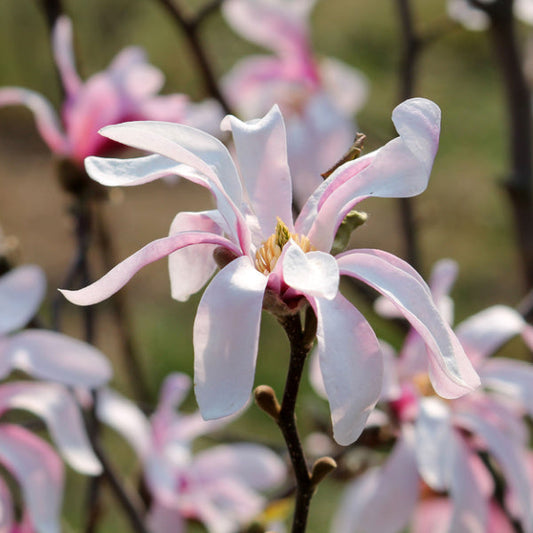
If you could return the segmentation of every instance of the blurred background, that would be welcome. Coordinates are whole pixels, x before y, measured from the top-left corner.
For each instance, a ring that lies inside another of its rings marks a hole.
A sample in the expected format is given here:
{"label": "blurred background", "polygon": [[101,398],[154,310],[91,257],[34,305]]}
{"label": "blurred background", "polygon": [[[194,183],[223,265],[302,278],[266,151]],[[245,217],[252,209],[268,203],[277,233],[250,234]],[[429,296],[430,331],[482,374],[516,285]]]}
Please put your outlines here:
{"label": "blurred background", "polygon": [[[414,93],[434,100],[443,109],[440,147],[428,189],[413,202],[420,242],[421,272],[426,278],[434,261],[448,256],[458,261],[461,270],[454,291],[457,321],[496,302],[516,305],[524,293],[508,200],[501,186],[508,165],[507,126],[501,81],[486,32],[469,32],[447,19],[444,0],[421,0],[411,2],[418,32],[434,36],[421,50]],[[16,262],[40,264],[48,276],[50,297],[62,283],[75,246],[68,198],[58,187],[54,160],[38,135],[31,114],[25,108],[0,108],[0,225],[5,235],[17,238]],[[402,48],[397,6],[393,1],[319,0],[312,14],[312,37],[316,54],[335,57],[364,72],[370,83],[369,99],[357,118],[359,131],[366,133],[368,152],[396,136],[389,116],[400,98],[399,72]],[[165,93],[182,92],[198,102],[207,95],[186,39],[156,0],[70,0],[63,3],[73,21],[79,72],[83,79],[106,67],[117,52],[131,43],[145,48],[150,62],[166,73]],[[153,400],[164,375],[178,369],[192,375],[192,327],[199,294],[185,304],[171,300],[166,261],[160,261],[142,270],[124,290],[134,326],[133,331]],[[166,235],[171,221],[178,211],[207,208],[212,202],[203,189],[183,181],[173,185],[162,181],[114,192],[105,210],[116,244],[117,262],[150,241]],[[37,1],[3,0],[0,4],[0,86],[13,85],[34,89],[58,106],[61,98],[45,19]],[[353,234],[353,246],[378,248],[406,257],[396,200],[374,199],[359,206],[370,215],[367,223]],[[202,25],[202,39],[217,78],[227,72],[237,60],[259,49],[235,35],[216,11]],[[274,320],[264,315],[255,385],[269,383],[281,394],[288,348]],[[97,343],[114,362],[117,388],[127,393],[129,385],[117,348],[116,333],[106,303],[99,304]],[[282,445],[277,428],[254,406],[228,430],[235,439],[251,435],[276,446]],[[312,510],[310,532],[326,531],[337,486],[333,479],[321,487]],[[300,423],[311,429],[314,418],[328,419],[328,408],[305,384],[300,401]],[[402,334],[377,318],[368,304],[350,286],[344,292],[366,312],[379,335],[398,346]],[[65,531],[77,531],[81,492],[67,492]],[[80,337],[79,308],[65,303],[66,331]],[[100,531],[127,531],[117,511],[109,511]],[[120,451],[116,459],[126,474],[130,473],[132,457]],[[93,266],[94,278],[104,273],[104,266],[95,258]],[[187,0],[185,8],[192,12],[206,2]],[[530,29],[519,26],[520,43],[526,44]],[[109,436],[116,451],[125,449],[117,437]],[[83,481],[72,478],[72,487],[81,486]],[[196,408],[192,397],[187,408]],[[50,310],[45,306],[42,311],[45,318]]]}

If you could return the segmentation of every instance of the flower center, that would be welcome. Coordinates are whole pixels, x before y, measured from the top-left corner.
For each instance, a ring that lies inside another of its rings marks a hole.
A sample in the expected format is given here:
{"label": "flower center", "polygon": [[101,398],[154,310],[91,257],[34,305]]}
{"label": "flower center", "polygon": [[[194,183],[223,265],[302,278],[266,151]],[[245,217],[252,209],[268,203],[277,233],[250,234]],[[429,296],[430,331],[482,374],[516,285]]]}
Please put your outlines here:
{"label": "flower center", "polygon": [[304,253],[311,251],[316,250],[312,245],[308,237],[300,234],[292,233],[279,217],[274,233],[263,243],[256,253],[255,265],[257,270],[266,275],[270,274],[273,270],[279,258],[286,243],[292,238],[295,243],[301,248]]}
{"label": "flower center", "polygon": [[425,373],[421,373],[414,375],[412,380],[414,384],[418,391],[421,395],[426,397],[435,396],[435,392],[428,375]]}

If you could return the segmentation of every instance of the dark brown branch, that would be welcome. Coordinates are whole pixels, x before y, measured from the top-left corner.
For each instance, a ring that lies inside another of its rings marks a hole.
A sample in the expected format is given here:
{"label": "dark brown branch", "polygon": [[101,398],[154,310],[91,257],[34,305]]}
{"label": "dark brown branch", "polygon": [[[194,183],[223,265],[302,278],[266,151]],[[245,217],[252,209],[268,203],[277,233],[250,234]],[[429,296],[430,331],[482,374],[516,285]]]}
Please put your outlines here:
{"label": "dark brown branch", "polygon": [[201,40],[199,33],[201,23],[205,20],[206,16],[216,9],[223,2],[220,0],[215,1],[203,8],[196,17],[187,17],[174,0],[158,0],[167,11],[184,33],[202,76],[206,87],[210,95],[218,101],[226,113],[231,114],[231,109],[219,87]]}
{"label": "dark brown branch", "polygon": [[485,12],[491,19],[490,33],[495,53],[500,69],[504,86],[509,122],[509,137],[510,171],[504,185],[509,196],[514,218],[514,222],[525,281],[528,289],[533,287],[533,207],[532,166],[531,95],[523,70],[515,32],[512,0],[498,0],[491,3],[484,3],[477,0],[470,0],[472,4]]}

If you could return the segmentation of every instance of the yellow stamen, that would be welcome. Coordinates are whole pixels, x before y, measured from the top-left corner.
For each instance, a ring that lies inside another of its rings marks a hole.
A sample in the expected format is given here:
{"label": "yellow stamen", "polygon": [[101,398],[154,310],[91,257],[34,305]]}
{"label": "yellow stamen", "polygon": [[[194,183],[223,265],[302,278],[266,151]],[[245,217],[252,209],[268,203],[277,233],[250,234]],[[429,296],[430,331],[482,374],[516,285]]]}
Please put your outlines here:
{"label": "yellow stamen", "polygon": [[279,258],[286,243],[292,238],[295,243],[301,248],[304,253],[315,250],[307,236],[290,232],[289,228],[284,224],[282,220],[278,218],[278,221],[274,232],[267,240],[263,242],[261,247],[257,251],[255,265],[258,271],[266,275],[272,272]]}
{"label": "yellow stamen", "polygon": [[427,373],[420,373],[415,375],[412,379],[413,383],[418,390],[421,395],[427,397],[436,395]]}

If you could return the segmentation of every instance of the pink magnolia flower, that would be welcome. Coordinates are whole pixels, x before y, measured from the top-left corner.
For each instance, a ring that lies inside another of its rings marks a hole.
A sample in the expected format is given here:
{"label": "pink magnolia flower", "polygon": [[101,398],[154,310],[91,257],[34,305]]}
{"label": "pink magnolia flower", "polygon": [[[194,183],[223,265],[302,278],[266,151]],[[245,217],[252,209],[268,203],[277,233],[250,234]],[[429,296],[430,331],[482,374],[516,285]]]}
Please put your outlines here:
{"label": "pink magnolia flower", "polygon": [[[525,532],[533,532],[532,486],[527,467],[529,434],[523,416],[532,414],[533,367],[527,363],[500,357],[488,357],[512,337],[520,333],[533,349],[533,330],[515,310],[504,306],[494,306],[461,323],[456,329],[457,336],[481,377],[483,388],[464,397],[446,402],[436,397],[429,386],[427,366],[419,336],[413,331],[409,334],[398,358],[392,352],[387,355],[389,379],[381,397],[389,404],[399,426],[398,439],[390,456],[383,466],[371,469],[355,480],[347,490],[332,527],[336,533],[376,531],[392,533],[402,531],[418,508],[421,480],[435,492],[449,494],[451,500],[437,531],[453,533],[492,531],[490,521],[494,513],[494,480],[479,454],[488,454],[496,464],[506,484],[508,507]],[[430,284],[436,304],[451,311],[448,293],[455,276],[456,264],[445,260],[436,265]],[[415,519],[424,525],[426,517],[423,512]]]}
{"label": "pink magnolia flower", "polygon": [[227,21],[235,31],[245,38],[274,52],[272,56],[256,55],[245,58],[236,64],[223,80],[223,88],[231,105],[245,120],[264,115],[275,104],[279,105],[286,121],[288,153],[293,181],[295,200],[300,208],[322,180],[321,175],[333,166],[349,148],[354,139],[356,128],[353,117],[365,102],[368,90],[366,78],[357,70],[333,58],[318,59],[314,56],[310,42],[309,21],[310,12],[314,5],[314,0],[301,0],[289,2],[282,0],[230,0],[223,3],[222,11]]}
{"label": "pink magnolia flower", "polygon": [[272,489],[284,480],[286,471],[283,461],[269,449],[259,445],[244,443],[215,446],[193,454],[191,446],[195,438],[217,429],[228,421],[204,421],[198,412],[187,415],[179,414],[176,410],[190,389],[190,379],[185,374],[172,374],[164,381],[157,409],[149,419],[129,400],[110,390],[103,391],[98,401],[98,415],[101,420],[121,433],[131,445],[141,459],[145,479],[153,499],[148,518],[148,525],[152,533],[185,533],[187,519],[200,520],[211,533],[232,533],[250,521],[262,511],[266,502],[258,491]]}
{"label": "pink magnolia flower", "polygon": [[39,133],[54,154],[82,164],[85,157],[104,153],[111,144],[97,133],[101,127],[128,120],[150,119],[176,121],[210,129],[221,119],[218,105],[209,100],[201,104],[192,104],[184,94],[157,95],[164,82],[164,76],[160,70],[146,62],[144,50],[137,47],[128,47],[117,55],[107,70],[95,74],[83,83],[76,70],[72,42],[72,26],[69,18],[63,16],[57,21],[53,34],[53,52],[66,95],[59,120],[51,104],[41,95],[31,90],[17,87],[7,87],[0,89],[0,106],[23,104],[33,112]]}
{"label": "pink magnolia flower", "polygon": [[[486,13],[476,7],[468,0],[447,0],[447,10],[449,17],[463,25],[467,30],[480,31],[487,29],[490,24],[490,20]],[[529,25],[533,24],[533,0],[514,0],[513,5],[513,10],[516,18]],[[489,4],[496,0],[482,0],[482,3]]]}
{"label": "pink magnolia flower", "polygon": [[478,378],[451,330],[436,309],[425,282],[407,263],[384,251],[368,249],[353,250],[333,257],[329,252],[339,225],[354,205],[368,197],[413,196],[426,188],[438,142],[440,111],[434,103],[424,99],[411,99],[396,107],[392,118],[400,135],[378,150],[341,166],[314,191],[293,223],[291,183],[283,119],[276,106],[263,119],[243,122],[229,115],[221,124],[233,133],[237,162],[217,139],[187,126],[153,122],[129,123],[103,129],[104,136],[139,148],[153,151],[157,154],[130,160],[89,158],[86,163],[88,174],[106,185],[137,185],[174,172],[208,188],[216,198],[216,211],[178,213],[171,226],[170,236],[150,243],[93,284],[78,291],[63,291],[68,300],[83,306],[101,301],[120,289],[142,266],[168,255],[173,298],[185,300],[204,285],[216,270],[215,256],[222,268],[204,291],[194,323],[195,390],[200,410],[207,420],[234,414],[248,401],[253,384],[262,306],[278,314],[295,313],[309,302],[318,318],[317,335],[320,366],[331,408],[335,439],[344,445],[356,440],[380,394],[382,375],[381,351],[373,330],[359,311],[338,292],[340,274],[363,280],[395,302],[427,343],[434,387],[445,397],[457,397],[477,386]]}
{"label": "pink magnolia flower", "polygon": [[[72,387],[94,388],[108,381],[111,374],[109,363],[101,353],[90,346],[57,333],[37,329],[13,332],[25,325],[35,313],[42,299],[45,287],[44,275],[38,267],[29,265],[17,268],[0,278],[0,378],[6,378],[12,369],[19,369],[34,377],[50,380],[50,382],[12,381],[0,384],[0,415],[11,409],[22,409],[30,412],[43,420],[48,428],[51,439],[69,465],[79,472],[88,475],[98,475],[101,471],[101,466],[90,446],[78,405],[65,385]],[[61,531],[59,520],[64,480],[63,464],[52,446],[25,428],[11,423],[0,423],[0,462],[20,485],[25,508],[22,524],[15,523],[10,493],[4,482],[0,479],[0,530],[13,533],[52,533]]]}

